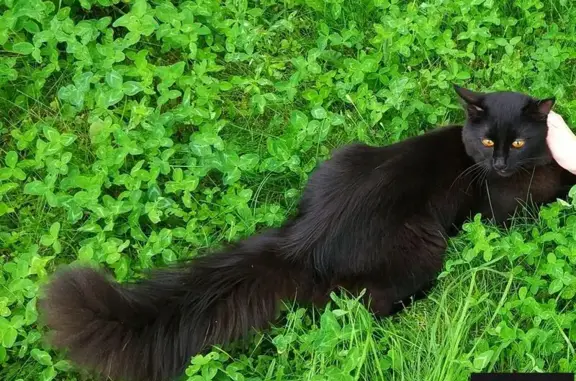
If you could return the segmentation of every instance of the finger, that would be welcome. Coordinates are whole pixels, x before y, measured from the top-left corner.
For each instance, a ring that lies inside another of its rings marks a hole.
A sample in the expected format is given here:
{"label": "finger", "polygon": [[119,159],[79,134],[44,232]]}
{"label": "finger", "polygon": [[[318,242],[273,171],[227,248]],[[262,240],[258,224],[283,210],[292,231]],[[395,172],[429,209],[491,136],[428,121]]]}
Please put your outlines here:
{"label": "finger", "polygon": [[563,129],[567,128],[567,126],[563,119],[559,114],[550,112],[548,116],[547,121],[548,126],[555,129]]}

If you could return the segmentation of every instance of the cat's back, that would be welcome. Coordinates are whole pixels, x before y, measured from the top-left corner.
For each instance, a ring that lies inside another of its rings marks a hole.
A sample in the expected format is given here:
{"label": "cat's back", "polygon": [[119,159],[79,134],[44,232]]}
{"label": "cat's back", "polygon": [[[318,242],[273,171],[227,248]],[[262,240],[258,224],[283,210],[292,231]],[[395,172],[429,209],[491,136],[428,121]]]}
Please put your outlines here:
{"label": "cat's back", "polygon": [[347,145],[335,151],[331,159],[322,164],[315,175],[318,179],[329,183],[336,182],[342,185],[348,183],[357,185],[361,182],[383,186],[392,181],[395,187],[407,187],[418,184],[432,184],[460,170],[462,165],[467,165],[471,163],[471,159],[467,156],[462,141],[462,126],[448,126],[435,129],[427,132],[387,146],[375,147],[359,143]]}
{"label": "cat's back", "polygon": [[432,130],[426,133],[387,146],[375,147],[360,143],[350,144],[334,151],[331,159],[323,162],[310,178],[304,193],[304,199],[313,200],[308,206],[314,208],[318,206],[325,209],[330,203],[335,208],[342,208],[346,205],[354,204],[361,201],[364,205],[387,204],[391,207],[397,206],[400,210],[396,213],[401,215],[403,206],[397,203],[411,198],[411,204],[419,204],[449,181],[453,180],[463,169],[472,163],[466,153],[461,138],[462,126],[449,126]]}
{"label": "cat's back", "polygon": [[385,147],[374,147],[363,144],[351,144],[336,150],[331,159],[324,162],[312,175],[304,191],[299,210],[299,216],[291,227],[287,247],[293,249],[295,253],[312,250],[319,256],[340,252],[354,252],[371,242],[371,237],[380,236],[383,240],[393,236],[396,229],[414,216],[422,212],[442,187],[448,188],[450,181],[455,178],[465,165],[466,157],[461,140],[461,126],[444,127]]}

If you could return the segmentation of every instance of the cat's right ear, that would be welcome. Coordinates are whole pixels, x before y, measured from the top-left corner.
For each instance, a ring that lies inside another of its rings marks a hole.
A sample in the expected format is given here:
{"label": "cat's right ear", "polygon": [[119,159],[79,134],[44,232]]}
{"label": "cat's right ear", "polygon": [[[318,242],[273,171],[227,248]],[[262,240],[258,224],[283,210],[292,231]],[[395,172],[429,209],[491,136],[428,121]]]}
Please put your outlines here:
{"label": "cat's right ear", "polygon": [[453,84],[454,89],[459,96],[462,102],[465,107],[467,114],[469,118],[478,118],[482,116],[485,110],[482,104],[482,94],[474,92],[468,89],[459,86],[455,84]]}

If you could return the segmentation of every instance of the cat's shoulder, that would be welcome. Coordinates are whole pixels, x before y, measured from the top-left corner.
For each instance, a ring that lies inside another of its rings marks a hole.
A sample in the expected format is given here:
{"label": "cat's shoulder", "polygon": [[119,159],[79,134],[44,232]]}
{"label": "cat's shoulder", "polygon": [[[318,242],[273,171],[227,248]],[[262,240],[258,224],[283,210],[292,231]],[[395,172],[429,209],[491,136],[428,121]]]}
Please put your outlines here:
{"label": "cat's shoulder", "polygon": [[414,140],[418,140],[425,141],[430,139],[447,138],[451,140],[456,139],[461,141],[462,135],[463,125],[447,125],[445,126],[439,126],[432,129],[428,130],[424,133],[415,137]]}
{"label": "cat's shoulder", "polygon": [[387,154],[385,147],[373,146],[363,143],[357,142],[355,143],[351,143],[336,149],[332,152],[331,159],[326,162],[326,166],[333,168],[335,166],[342,169],[361,168],[365,168],[367,169],[373,167],[374,163],[380,162]]}
{"label": "cat's shoulder", "polygon": [[360,142],[354,142],[332,150],[330,163],[345,162],[357,164],[367,164],[369,165],[387,158],[405,156],[403,153],[409,153],[410,151],[429,148],[436,155],[440,150],[441,145],[447,148],[464,147],[461,143],[462,135],[462,125],[448,125],[431,129],[421,134],[404,139],[387,145],[375,146]]}

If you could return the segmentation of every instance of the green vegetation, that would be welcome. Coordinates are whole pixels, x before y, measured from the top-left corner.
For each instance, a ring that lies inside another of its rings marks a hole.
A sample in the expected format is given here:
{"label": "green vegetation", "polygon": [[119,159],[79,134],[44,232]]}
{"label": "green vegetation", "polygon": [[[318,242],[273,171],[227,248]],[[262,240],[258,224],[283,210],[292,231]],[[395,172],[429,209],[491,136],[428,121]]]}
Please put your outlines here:
{"label": "green vegetation", "polygon": [[[58,264],[82,261],[109,266],[120,280],[141,276],[143,270],[163,265],[281,222],[291,212],[312,169],[336,147],[356,139],[374,144],[386,144],[440,125],[462,121],[463,115],[450,84],[454,82],[476,89],[514,89],[540,97],[557,96],[557,108],[569,122],[575,114],[576,5],[568,0],[431,0],[427,2],[390,0],[196,0],[192,1],[144,0],[0,0],[0,380],[80,380],[79,373],[43,343],[35,305],[40,286]],[[478,370],[521,371],[576,371],[576,312],[573,300],[576,292],[576,204],[569,200],[527,213],[510,231],[501,231],[474,219],[450,245],[449,261],[432,296],[392,319],[376,321],[354,300],[337,298],[325,313],[294,309],[279,326],[244,343],[194,358],[184,380],[356,380],[457,381]]]}

